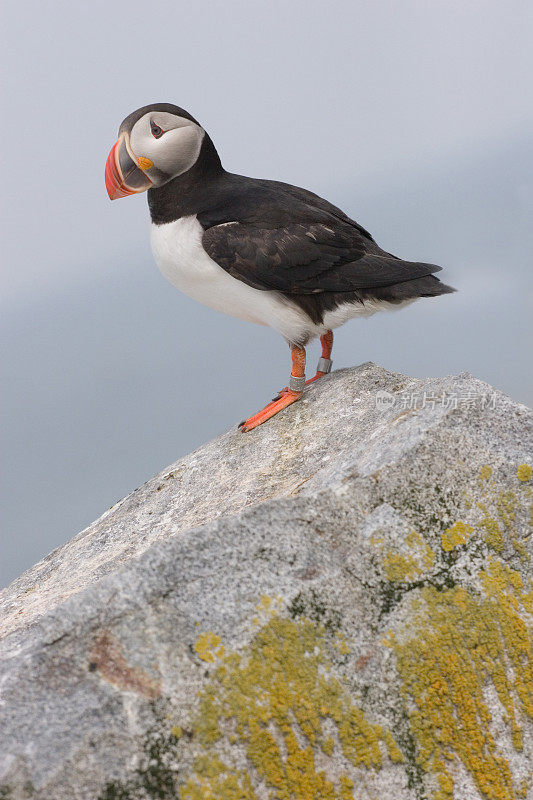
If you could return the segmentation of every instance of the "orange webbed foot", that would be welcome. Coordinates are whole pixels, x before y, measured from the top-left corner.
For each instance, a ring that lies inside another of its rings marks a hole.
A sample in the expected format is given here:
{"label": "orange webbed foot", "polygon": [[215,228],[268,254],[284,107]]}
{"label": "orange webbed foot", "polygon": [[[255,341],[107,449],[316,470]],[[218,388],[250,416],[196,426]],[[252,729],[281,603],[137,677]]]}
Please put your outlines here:
{"label": "orange webbed foot", "polygon": [[331,362],[330,358],[333,341],[333,331],[328,331],[321,337],[322,349],[322,355],[319,361],[316,375],[305,382],[305,366],[306,356],[305,349],[296,345],[291,345],[292,366],[290,385],[281,389],[277,396],[259,412],[240,423],[238,427],[243,433],[254,429],[302,397],[304,386],[314,382],[331,370]]}
{"label": "orange webbed foot", "polygon": [[239,425],[241,432],[244,433],[254,429],[278,413],[285,408],[297,401],[302,397],[303,392],[296,392],[289,389],[282,391],[277,398],[268,404],[260,411],[254,415],[243,421]]}

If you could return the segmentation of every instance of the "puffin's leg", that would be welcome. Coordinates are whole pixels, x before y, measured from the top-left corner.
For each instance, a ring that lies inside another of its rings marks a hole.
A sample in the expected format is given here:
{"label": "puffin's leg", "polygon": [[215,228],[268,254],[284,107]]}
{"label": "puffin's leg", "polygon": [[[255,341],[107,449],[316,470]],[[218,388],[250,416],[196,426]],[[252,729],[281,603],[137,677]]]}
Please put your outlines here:
{"label": "puffin's leg", "polygon": [[320,337],[322,348],[322,352],[321,357],[318,362],[317,369],[315,376],[306,381],[306,385],[315,381],[331,371],[332,362],[331,355],[333,344],[333,330],[329,330]]}
{"label": "puffin's leg", "polygon": [[277,398],[256,414],[240,423],[241,432],[247,432],[258,426],[288,406],[300,399],[302,396],[305,383],[305,369],[306,353],[304,348],[291,346],[292,364],[292,370],[289,386],[281,391]]}
{"label": "puffin's leg", "polygon": [[[320,337],[322,348],[322,355],[318,362],[316,374],[305,382],[305,385],[312,383],[331,371],[332,361],[330,358],[333,344],[333,331],[329,330]],[[288,389],[288,387],[284,387],[273,400],[276,400],[284,394]]]}

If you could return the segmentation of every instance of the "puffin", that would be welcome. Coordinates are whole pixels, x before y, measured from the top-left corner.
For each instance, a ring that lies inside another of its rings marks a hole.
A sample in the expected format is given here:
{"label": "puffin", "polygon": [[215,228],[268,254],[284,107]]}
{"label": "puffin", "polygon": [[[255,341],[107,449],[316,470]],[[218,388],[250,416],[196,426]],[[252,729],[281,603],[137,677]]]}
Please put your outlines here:
{"label": "puffin", "polygon": [[[418,299],[446,294],[455,290],[434,276],[442,268],[434,264],[403,260],[382,249],[367,230],[334,205],[308,190],[279,181],[252,178],[227,172],[208,133],[192,115],[182,108],[168,103],[156,103],[139,108],[124,119],[105,165],[105,184],[111,200],[146,191],[151,219],[151,248],[158,267],[173,285],[198,302],[237,318],[275,329],[287,342],[291,351],[292,368],[288,383],[262,410],[238,424],[241,432],[249,432],[301,398],[307,386],[330,372],[332,365],[333,330],[355,317],[367,317],[379,311],[400,309]],[[306,345],[318,336],[322,349],[315,375],[305,380]]]}

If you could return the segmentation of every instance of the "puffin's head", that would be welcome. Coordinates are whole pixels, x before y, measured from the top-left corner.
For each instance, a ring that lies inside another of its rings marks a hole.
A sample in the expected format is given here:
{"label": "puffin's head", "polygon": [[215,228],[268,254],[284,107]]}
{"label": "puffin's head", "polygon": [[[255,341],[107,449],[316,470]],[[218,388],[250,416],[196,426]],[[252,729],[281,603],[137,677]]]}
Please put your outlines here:
{"label": "puffin's head", "polygon": [[142,107],[131,114],[120,124],[118,140],[110,151],[106,164],[105,173],[106,187],[111,200],[159,187],[190,169],[198,159],[205,135],[205,131],[187,111],[171,104],[160,103]]}

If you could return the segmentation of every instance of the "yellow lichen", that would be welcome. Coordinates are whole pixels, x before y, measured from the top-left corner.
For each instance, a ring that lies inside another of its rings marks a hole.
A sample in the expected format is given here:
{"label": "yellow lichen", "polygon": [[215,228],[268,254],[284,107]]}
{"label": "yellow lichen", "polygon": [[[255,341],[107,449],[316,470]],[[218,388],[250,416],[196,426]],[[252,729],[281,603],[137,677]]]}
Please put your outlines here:
{"label": "yellow lichen", "polygon": [[201,660],[210,663],[214,663],[217,658],[223,657],[224,653],[224,648],[221,644],[221,638],[210,630],[200,635],[194,645],[194,649]]}
{"label": "yellow lichen", "polygon": [[388,550],[385,554],[383,562],[386,576],[389,581],[396,582],[411,580],[417,577],[419,573],[416,559],[414,557],[406,556]]}
{"label": "yellow lichen", "polygon": [[482,466],[479,472],[478,479],[483,482],[489,479],[492,475],[492,467],[489,465],[485,465],[483,466]]}
{"label": "yellow lichen", "polygon": [[458,521],[442,534],[441,539],[442,548],[448,552],[452,551],[455,547],[466,544],[470,536],[474,530],[472,526],[461,521]]}
{"label": "yellow lichen", "polygon": [[385,733],[385,741],[387,746],[389,757],[393,763],[400,763],[404,762],[404,758],[402,753],[398,747],[390,731],[388,729]]}
{"label": "yellow lichen", "polygon": [[[434,553],[421,535],[412,531],[398,551],[389,547],[383,553],[383,568],[388,580],[401,582],[419,580],[423,588],[407,593],[402,601],[411,605],[404,626],[383,635],[381,642],[394,650],[408,722],[416,753],[413,765],[410,747],[401,752],[390,731],[368,720],[333,672],[339,654],[349,653],[350,647],[342,635],[326,635],[324,627],[300,615],[295,621],[280,616],[280,603],[264,596],[257,609],[251,644],[241,653],[224,654],[220,639],[210,631],[195,652],[214,656],[203,659],[214,663],[209,681],[199,695],[199,710],[192,724],[195,742],[204,749],[181,788],[182,800],[257,800],[259,794],[269,800],[298,800],[305,798],[327,800],[353,800],[360,780],[355,768],[378,771],[387,757],[390,765],[408,761],[424,778],[430,800],[453,800],[459,788],[453,785],[458,766],[467,771],[483,800],[516,800],[526,794],[525,784],[515,780],[496,733],[502,723],[517,754],[523,749],[522,730],[525,715],[533,716],[532,642],[524,619],[533,612],[531,593],[527,593],[519,574],[493,558],[478,575],[478,591],[430,584],[426,577],[436,562]],[[480,470],[477,494],[472,499],[466,521],[459,521],[447,529],[440,540],[445,553],[465,544],[478,555],[487,552],[478,546],[481,537],[498,554],[511,542],[519,553],[524,549],[518,538],[531,475],[520,466],[516,474],[522,486],[491,496],[493,472],[487,465]],[[500,725],[495,727],[487,692],[497,696],[503,712]],[[230,755],[235,744],[246,757],[248,766],[232,762]],[[375,537],[372,543],[383,552],[384,539]],[[446,557],[439,553],[439,570]]]}
{"label": "yellow lichen", "polygon": [[353,800],[353,795],[352,791],[354,787],[353,781],[352,781],[344,776],[341,776],[340,783],[340,800]]}
{"label": "yellow lichen", "polygon": [[417,761],[424,771],[435,775],[438,786],[432,800],[448,800],[453,797],[453,764],[458,759],[469,772],[482,796],[488,800],[513,800],[517,795],[509,765],[497,746],[490,729],[491,715],[484,696],[485,685],[491,682],[503,707],[513,744],[518,752],[522,746],[521,716],[525,714],[533,716],[531,642],[523,617],[525,611],[531,612],[531,596],[525,592],[519,574],[497,561],[491,561],[487,569],[479,573],[484,595],[475,595],[460,587],[438,592],[433,586],[421,590],[421,603],[412,602],[412,615],[404,631],[391,637],[406,703],[409,709],[410,728],[417,745]]}
{"label": "yellow lichen", "polygon": [[496,552],[502,552],[504,545],[504,538],[497,520],[490,516],[485,504],[480,502],[478,506],[485,516],[479,521],[479,527],[485,530],[484,539],[487,545]]}
{"label": "yellow lichen", "polygon": [[515,493],[511,491],[504,491],[499,493],[496,499],[496,504],[501,523],[507,528],[511,527],[514,521],[516,512],[517,500]]}
{"label": "yellow lichen", "polygon": [[262,595],[260,599],[260,602],[258,606],[259,609],[266,611],[270,610],[271,607],[274,599],[267,595]]}
{"label": "yellow lichen", "polygon": [[518,479],[522,482],[526,482],[530,480],[533,474],[533,470],[532,466],[526,463],[518,465],[517,471],[517,475]]}
{"label": "yellow lichen", "polygon": [[[193,724],[196,738],[204,748],[203,760],[198,761],[181,791],[182,800],[246,800],[257,797],[250,782],[250,775],[270,789],[268,796],[277,800],[293,800],[297,798],[320,798],[324,800],[353,799],[350,767],[379,770],[386,756],[395,764],[403,759],[391,732],[367,720],[338,679],[332,676],[324,628],[301,616],[296,621],[274,615],[255,635],[245,654],[228,653],[216,668],[210,681],[201,694],[198,714]],[[232,733],[242,745],[251,767],[244,773],[234,765],[222,763],[214,753],[220,741],[229,740]],[[346,768],[335,784],[318,766],[315,759],[320,751],[325,758],[333,757],[336,742],[323,728],[325,720],[334,725],[341,752],[336,755],[335,764],[344,759]]]}
{"label": "yellow lichen", "polygon": [[333,645],[338,651],[341,655],[346,655],[351,652],[351,648],[346,638],[342,632],[338,631],[335,636],[333,643]]}
{"label": "yellow lichen", "polygon": [[434,554],[432,550],[420,534],[412,530],[406,537],[405,543],[409,549],[409,554],[404,554],[390,548],[385,551],[383,562],[386,578],[393,582],[412,581],[420,577],[432,567],[434,562]]}
{"label": "yellow lichen", "polygon": [[[484,516],[475,525],[485,531],[483,537],[487,545],[496,552],[500,553],[504,550],[505,542],[509,541],[524,563],[530,561],[530,556],[522,540],[522,520],[527,513],[527,503],[532,487],[524,485],[530,480],[532,469],[528,464],[520,464],[517,469],[516,474],[521,484],[518,497],[514,491],[510,490],[502,491],[494,495],[488,491],[476,502],[476,506],[482,511]],[[529,525],[533,525],[533,516],[531,507]]]}
{"label": "yellow lichen", "polygon": [[520,540],[514,535],[510,535],[510,540],[515,550],[520,557],[523,562],[527,562],[530,560],[530,556],[526,548]]}
{"label": "yellow lichen", "polygon": [[234,770],[229,769],[220,758],[215,755],[205,755],[196,759],[194,766],[195,780],[190,782],[181,790],[180,797],[190,800],[257,800],[250,778],[244,773],[237,774]]}

